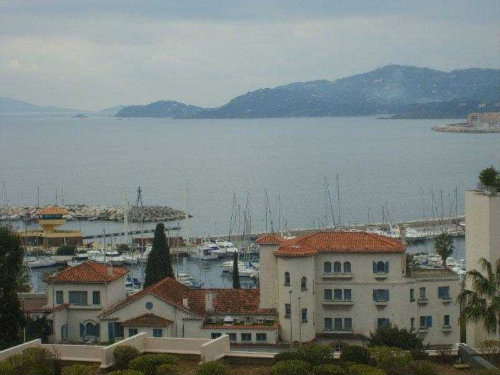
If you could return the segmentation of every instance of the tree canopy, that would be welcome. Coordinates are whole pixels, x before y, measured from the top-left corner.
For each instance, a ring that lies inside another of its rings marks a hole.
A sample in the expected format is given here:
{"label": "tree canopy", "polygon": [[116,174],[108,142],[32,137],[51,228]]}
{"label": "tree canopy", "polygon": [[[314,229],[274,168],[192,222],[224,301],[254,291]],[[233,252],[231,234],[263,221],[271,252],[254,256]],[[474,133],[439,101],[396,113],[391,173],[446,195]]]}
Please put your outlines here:
{"label": "tree canopy", "polygon": [[233,254],[233,288],[236,289],[240,289],[241,287],[240,282],[238,258],[238,254],[239,253],[235,252]]}
{"label": "tree canopy", "polygon": [[156,227],[154,234],[154,238],[152,248],[147,261],[145,275],[144,288],[145,288],[167,277],[175,278],[172,265],[170,252],[165,235],[165,226],[160,222]]}
{"label": "tree canopy", "polygon": [[11,228],[4,226],[0,226],[0,350],[13,346],[21,342],[21,329],[24,325],[25,321],[20,306],[17,294],[20,283],[20,275],[22,274],[23,260],[24,255],[19,237],[13,232]]}
{"label": "tree canopy", "polygon": [[452,255],[454,248],[453,240],[451,236],[447,233],[442,233],[434,238],[434,244],[436,252],[442,259],[442,264],[445,268],[447,258]]}
{"label": "tree canopy", "polygon": [[487,190],[491,193],[495,193],[500,191],[500,172],[496,170],[493,166],[489,166],[491,167],[485,169],[480,172],[479,177],[479,181],[482,188]]}

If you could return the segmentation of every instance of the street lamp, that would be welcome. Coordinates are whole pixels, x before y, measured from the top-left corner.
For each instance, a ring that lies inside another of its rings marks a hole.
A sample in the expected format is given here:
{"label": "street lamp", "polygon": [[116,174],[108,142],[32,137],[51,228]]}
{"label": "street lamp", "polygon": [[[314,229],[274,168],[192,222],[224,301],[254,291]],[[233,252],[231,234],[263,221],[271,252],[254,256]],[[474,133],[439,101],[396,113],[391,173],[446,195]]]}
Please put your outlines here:
{"label": "street lamp", "polygon": [[293,331],[292,306],[292,295],[293,289],[290,289],[289,292],[289,296],[290,314],[289,318],[290,320],[290,348],[292,348],[293,344]]}

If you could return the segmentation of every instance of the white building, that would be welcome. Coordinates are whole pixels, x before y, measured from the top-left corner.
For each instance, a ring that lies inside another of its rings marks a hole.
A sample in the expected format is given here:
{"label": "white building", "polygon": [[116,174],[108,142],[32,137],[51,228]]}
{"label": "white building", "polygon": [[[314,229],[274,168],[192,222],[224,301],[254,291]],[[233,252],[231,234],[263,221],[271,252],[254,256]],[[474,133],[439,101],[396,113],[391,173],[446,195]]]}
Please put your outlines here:
{"label": "white building", "polygon": [[[492,196],[483,192],[474,190],[466,192],[466,215],[465,219],[466,225],[466,271],[476,270],[483,272],[478,259],[485,258],[492,264],[500,258],[500,196]],[[481,324],[474,324],[472,323],[467,325],[466,340],[469,346],[476,348],[485,340],[490,339],[500,339],[498,335],[495,337],[488,335]],[[471,282],[467,279],[466,288],[472,290]]]}
{"label": "white building", "polygon": [[406,274],[405,246],[397,240],[362,232],[328,232],[313,234],[286,240],[273,235],[264,236],[257,240],[260,245],[260,290],[238,289],[191,289],[173,279],[167,278],[129,297],[125,297],[124,278],[128,270],[120,267],[112,267],[90,262],[63,271],[49,278],[47,311],[53,313],[55,341],[79,342],[93,340],[107,341],[144,332],[157,337],[192,337],[215,338],[226,332],[234,343],[257,344],[276,344],[278,340],[307,342],[318,338],[340,344],[359,339],[360,335],[367,336],[379,326],[390,324],[418,332],[425,342],[435,346],[455,344],[459,339],[458,316],[460,311],[454,301],[459,292],[459,277],[451,271],[444,269],[417,271],[411,277]]}
{"label": "white building", "polygon": [[447,269],[432,269],[416,271],[410,276],[406,274],[406,260],[405,247],[400,241],[377,235],[363,232],[326,232],[312,234],[288,240],[269,235],[256,240],[260,245],[260,258],[261,308],[277,310],[281,338],[286,341],[310,341],[318,337],[323,337],[340,344],[357,339],[360,335],[367,336],[379,326],[389,324],[417,332],[424,342],[433,345],[450,345],[459,342],[459,308],[454,302],[460,290],[458,275]]}

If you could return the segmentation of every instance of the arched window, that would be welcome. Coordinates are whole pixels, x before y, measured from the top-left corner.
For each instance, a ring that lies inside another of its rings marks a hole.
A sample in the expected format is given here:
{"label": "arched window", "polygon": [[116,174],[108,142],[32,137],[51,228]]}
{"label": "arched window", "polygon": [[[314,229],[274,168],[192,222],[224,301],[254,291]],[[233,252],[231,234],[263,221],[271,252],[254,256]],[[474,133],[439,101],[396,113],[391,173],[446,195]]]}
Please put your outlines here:
{"label": "arched window", "polygon": [[301,280],[301,290],[306,290],[307,288],[307,279],[306,277],[302,277]]}
{"label": "arched window", "polygon": [[289,286],[290,284],[290,274],[289,272],[285,272],[284,275],[284,285]]}
{"label": "arched window", "polygon": [[344,261],[343,268],[343,272],[346,273],[351,273],[351,263],[347,261],[345,263]]}
{"label": "arched window", "polygon": [[376,272],[379,273],[384,273],[386,272],[385,267],[385,263],[381,261],[379,261],[378,263],[377,261],[376,268]]}
{"label": "arched window", "polygon": [[332,266],[331,262],[325,262],[324,265],[324,273],[331,273],[332,271]]}
{"label": "arched window", "polygon": [[341,267],[341,263],[337,261],[337,262],[334,263],[334,271],[335,273],[339,273],[342,272]]}
{"label": "arched window", "polygon": [[96,336],[95,331],[95,327],[93,323],[89,322],[85,325],[85,336]]}

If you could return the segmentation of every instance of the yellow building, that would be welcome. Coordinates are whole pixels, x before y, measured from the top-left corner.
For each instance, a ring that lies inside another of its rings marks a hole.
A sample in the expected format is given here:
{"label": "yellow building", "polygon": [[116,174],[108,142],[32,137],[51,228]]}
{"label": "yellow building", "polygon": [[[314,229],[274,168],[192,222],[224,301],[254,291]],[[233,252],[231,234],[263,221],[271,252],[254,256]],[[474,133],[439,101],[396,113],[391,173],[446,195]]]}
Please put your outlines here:
{"label": "yellow building", "polygon": [[67,220],[63,217],[68,214],[68,211],[61,207],[53,206],[48,206],[37,213],[40,229],[36,230],[30,230],[18,232],[24,246],[41,246],[47,248],[57,247],[63,245],[81,245],[83,242],[82,233],[78,230],[57,230],[56,228],[65,224]]}

